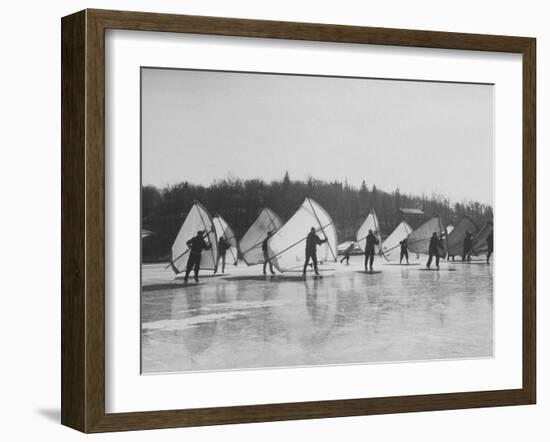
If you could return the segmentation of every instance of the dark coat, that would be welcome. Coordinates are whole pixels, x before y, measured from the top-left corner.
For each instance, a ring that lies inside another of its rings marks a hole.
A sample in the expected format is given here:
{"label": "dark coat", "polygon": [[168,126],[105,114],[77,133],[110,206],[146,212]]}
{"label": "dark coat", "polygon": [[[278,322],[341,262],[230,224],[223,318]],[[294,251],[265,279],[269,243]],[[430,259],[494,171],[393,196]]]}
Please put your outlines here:
{"label": "dark coat", "polygon": [[469,252],[472,250],[473,242],[472,236],[468,235],[466,235],[463,241],[463,248],[465,253]]}
{"label": "dark coat", "polygon": [[211,246],[205,242],[204,238],[197,235],[186,242],[187,246],[191,249],[190,253],[193,255],[201,255],[202,251],[204,250],[208,250],[212,247]]}
{"label": "dark coat", "polygon": [[437,237],[433,237],[433,235],[430,239],[429,248],[429,253],[432,254],[438,254],[439,252],[439,250],[438,250],[441,246],[441,242],[439,238]]}
{"label": "dark coat", "polygon": [[231,246],[227,240],[226,241],[223,237],[219,239],[218,244],[218,249],[220,254],[225,254],[226,252]]}
{"label": "dark coat", "polygon": [[327,242],[327,239],[321,240],[316,233],[312,232],[310,232],[307,237],[306,240],[306,253],[309,254],[316,254],[316,246],[324,243]]}
{"label": "dark coat", "polygon": [[379,245],[379,241],[374,234],[370,233],[369,233],[366,238],[366,245],[365,247],[366,251],[370,252],[374,251],[375,247],[375,245]]}

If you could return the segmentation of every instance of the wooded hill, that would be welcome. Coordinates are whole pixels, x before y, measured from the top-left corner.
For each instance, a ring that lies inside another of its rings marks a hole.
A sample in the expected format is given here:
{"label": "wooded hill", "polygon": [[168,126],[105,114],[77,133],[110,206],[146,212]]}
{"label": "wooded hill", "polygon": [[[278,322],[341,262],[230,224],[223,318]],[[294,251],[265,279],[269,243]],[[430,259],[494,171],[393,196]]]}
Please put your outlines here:
{"label": "wooded hill", "polygon": [[[455,223],[464,215],[469,215],[480,227],[486,219],[492,218],[492,207],[472,201],[465,201],[451,205],[448,199],[440,195],[417,195],[403,194],[397,189],[392,192],[383,191],[373,185],[369,188],[365,181],[357,188],[338,181],[329,182],[312,179],[305,181],[291,180],[287,172],[282,180],[268,182],[258,179],[247,180],[233,179],[218,180],[208,187],[185,182],[162,189],[146,185],[142,189],[142,229],[152,230],[156,234],[142,241],[143,261],[154,261],[167,259],[172,244],[189,210],[195,200],[203,204],[212,215],[220,214],[233,229],[238,238],[242,236],[263,207],[270,207],[285,221],[296,211],[306,197],[311,197],[327,210],[336,225],[339,242],[355,239],[355,233],[371,208],[375,210],[379,220],[383,239],[404,219],[414,228],[429,217],[437,214],[441,215],[445,225]],[[408,216],[401,213],[400,208],[418,208],[424,212],[424,216]]]}

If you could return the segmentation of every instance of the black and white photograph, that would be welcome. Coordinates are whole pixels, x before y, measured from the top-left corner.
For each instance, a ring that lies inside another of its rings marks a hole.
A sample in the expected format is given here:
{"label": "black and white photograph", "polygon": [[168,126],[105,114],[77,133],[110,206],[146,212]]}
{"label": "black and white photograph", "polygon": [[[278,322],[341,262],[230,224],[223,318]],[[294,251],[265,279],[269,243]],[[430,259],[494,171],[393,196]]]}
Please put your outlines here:
{"label": "black and white photograph", "polygon": [[494,84],[372,78],[141,67],[141,374],[226,370],[237,370],[491,358],[494,354],[493,230],[494,222]]}

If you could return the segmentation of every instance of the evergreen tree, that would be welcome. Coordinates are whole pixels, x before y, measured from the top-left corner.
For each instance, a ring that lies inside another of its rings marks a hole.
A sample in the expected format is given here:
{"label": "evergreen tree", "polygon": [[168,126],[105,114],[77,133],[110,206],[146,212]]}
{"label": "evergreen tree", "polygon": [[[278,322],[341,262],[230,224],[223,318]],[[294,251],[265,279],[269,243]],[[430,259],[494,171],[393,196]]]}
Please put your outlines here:
{"label": "evergreen tree", "polygon": [[340,241],[351,240],[370,210],[375,208],[383,234],[389,234],[404,218],[399,208],[418,208],[423,210],[426,218],[439,213],[446,223],[457,223],[463,215],[470,215],[480,227],[486,219],[492,219],[492,207],[472,201],[457,202],[452,207],[448,199],[440,195],[425,196],[402,194],[399,189],[388,193],[373,185],[371,192],[364,180],[358,188],[338,181],[327,182],[310,178],[306,181],[292,181],[287,171],[281,180],[268,183],[260,179],[242,180],[232,177],[216,181],[210,186],[196,185],[186,182],[160,189],[150,186],[142,186],[142,227],[157,233],[141,242],[144,261],[164,259],[168,257],[173,242],[187,214],[195,200],[200,202],[213,214],[220,214],[230,224],[238,238],[242,236],[263,207],[270,207],[284,220],[288,219],[298,208],[306,197],[311,197],[327,210],[333,219]]}

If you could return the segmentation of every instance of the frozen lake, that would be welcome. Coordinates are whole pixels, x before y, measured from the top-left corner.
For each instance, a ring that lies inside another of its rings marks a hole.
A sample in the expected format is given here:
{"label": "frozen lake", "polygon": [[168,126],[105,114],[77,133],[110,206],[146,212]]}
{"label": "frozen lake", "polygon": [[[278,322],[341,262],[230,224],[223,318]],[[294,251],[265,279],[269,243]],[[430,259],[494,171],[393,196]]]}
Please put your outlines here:
{"label": "frozen lake", "polygon": [[493,357],[493,266],[480,261],[470,264],[442,262],[441,271],[424,271],[422,265],[399,266],[376,259],[374,268],[382,273],[365,274],[361,271],[362,257],[352,257],[349,266],[334,262],[321,267],[322,278],[314,278],[310,272],[304,281],[299,272],[263,277],[260,266],[253,267],[226,265],[226,275],[213,276],[211,271],[202,272],[200,284],[184,285],[182,277],[175,277],[171,270],[164,270],[164,264],[142,265],[142,373],[148,373],[365,363],[489,357]]}

